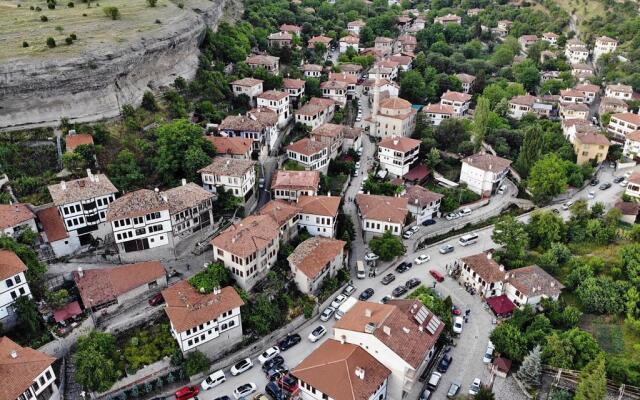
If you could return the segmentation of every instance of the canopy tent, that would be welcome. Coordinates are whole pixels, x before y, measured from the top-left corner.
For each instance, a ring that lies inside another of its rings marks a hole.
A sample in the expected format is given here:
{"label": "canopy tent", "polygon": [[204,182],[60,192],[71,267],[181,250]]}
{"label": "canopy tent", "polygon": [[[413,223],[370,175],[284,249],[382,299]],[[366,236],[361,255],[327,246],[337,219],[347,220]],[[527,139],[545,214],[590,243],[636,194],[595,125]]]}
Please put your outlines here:
{"label": "canopy tent", "polygon": [[515,308],[514,302],[510,301],[507,296],[503,294],[503,295],[487,298],[487,303],[496,316],[507,316],[511,314]]}

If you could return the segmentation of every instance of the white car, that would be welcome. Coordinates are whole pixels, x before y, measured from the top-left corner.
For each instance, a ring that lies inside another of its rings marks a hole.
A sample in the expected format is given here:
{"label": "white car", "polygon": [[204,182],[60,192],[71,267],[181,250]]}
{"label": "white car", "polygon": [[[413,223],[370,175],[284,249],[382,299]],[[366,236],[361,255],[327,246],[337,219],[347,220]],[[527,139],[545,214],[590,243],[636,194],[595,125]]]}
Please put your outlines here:
{"label": "white car", "polygon": [[374,261],[379,259],[379,256],[376,254],[372,252],[370,252],[366,254],[364,258],[366,262],[367,261]]}
{"label": "white car", "polygon": [[455,317],[452,330],[453,330],[453,332],[457,334],[461,334],[463,328],[463,324],[464,322],[462,317],[460,316],[456,316],[458,317]]}
{"label": "white car", "polygon": [[260,364],[264,364],[265,362],[270,360],[280,354],[280,349],[276,346],[274,346],[264,351],[258,358],[258,360]]}
{"label": "white car", "polygon": [[481,382],[480,378],[475,378],[470,386],[469,390],[469,394],[473,396],[477,395],[477,394],[480,390],[481,386]]}
{"label": "white car", "polygon": [[241,399],[239,398],[245,397],[253,393],[257,390],[257,386],[253,382],[249,382],[238,387],[233,391],[233,394],[236,399]]}
{"label": "white car", "polygon": [[317,342],[320,338],[326,334],[327,332],[326,328],[323,327],[325,326],[320,325],[314,329],[308,336],[308,339],[313,343]]}
{"label": "white car", "polygon": [[472,212],[473,211],[469,208],[465,208],[458,214],[462,217],[470,215]]}
{"label": "white car", "polygon": [[421,255],[417,257],[414,261],[416,265],[419,265],[427,262],[430,260],[430,256],[426,254],[421,254]]}
{"label": "white car", "polygon": [[204,390],[208,390],[217,386],[221,384],[226,381],[226,377],[223,371],[222,370],[218,370],[207,377],[201,384],[202,389]]}
{"label": "white car", "polygon": [[414,232],[410,230],[408,230],[404,232],[402,236],[404,239],[408,239],[412,237],[414,234]]}
{"label": "white car", "polygon": [[245,358],[247,359],[242,360],[231,367],[230,371],[233,376],[239,375],[240,374],[248,370],[253,367],[253,364],[250,358]]}
{"label": "white car", "polygon": [[331,306],[332,307],[336,309],[343,303],[347,300],[347,296],[343,295],[345,294],[340,294],[332,301]]}
{"label": "white car", "polygon": [[595,191],[589,191],[588,194],[588,198],[591,199],[595,198]]}
{"label": "white car", "polygon": [[483,363],[487,364],[491,362],[493,358],[494,346],[492,342],[490,341],[489,341],[484,355],[483,358]]}
{"label": "white car", "polygon": [[448,213],[445,217],[448,221],[453,220],[460,218],[460,215],[457,213]]}
{"label": "white car", "polygon": [[328,321],[335,312],[336,310],[335,308],[330,306],[331,307],[328,307],[322,312],[320,316],[320,320],[324,322]]}
{"label": "white car", "polygon": [[627,179],[623,179],[625,180],[621,181],[619,185],[622,187],[626,187],[628,183]]}

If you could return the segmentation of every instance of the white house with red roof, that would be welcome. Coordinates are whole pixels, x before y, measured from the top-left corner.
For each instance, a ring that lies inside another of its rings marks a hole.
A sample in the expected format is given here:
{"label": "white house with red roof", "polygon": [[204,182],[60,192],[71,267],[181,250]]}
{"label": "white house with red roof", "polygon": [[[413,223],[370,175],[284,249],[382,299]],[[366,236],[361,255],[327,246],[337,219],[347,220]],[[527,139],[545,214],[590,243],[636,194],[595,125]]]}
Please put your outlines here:
{"label": "white house with red roof", "polygon": [[288,145],[286,149],[287,153],[287,158],[292,160],[303,166],[307,170],[315,170],[326,171],[329,163],[329,146],[313,138],[305,137]]}
{"label": "white house with red roof", "polygon": [[296,284],[300,291],[307,294],[315,294],[320,290],[325,279],[335,276],[339,270],[344,267],[345,256],[344,249],[346,242],[336,239],[317,236],[308,239],[299,244],[287,259]]}
{"label": "white house with red roof", "polygon": [[312,130],[319,126],[332,120],[335,112],[335,102],[330,99],[319,98],[313,97],[295,112],[295,121],[309,126]]}
{"label": "white house with red roof", "polygon": [[42,228],[41,236],[44,242],[48,243],[56,258],[64,257],[73,253],[81,247],[79,237],[75,235],[70,235],[67,231],[62,217],[57,207],[52,206],[37,211],[38,222]]}
{"label": "white house with red roof", "polygon": [[443,120],[451,118],[456,116],[455,110],[452,106],[448,105],[444,105],[440,103],[434,104],[429,104],[421,110],[425,115],[428,123],[434,126],[439,126]]}
{"label": "white house with red roof", "polygon": [[0,383],[0,398],[10,400],[25,400],[30,399],[39,400],[60,399],[60,394],[55,382],[56,378],[52,366],[56,359],[43,352],[19,345],[7,337],[0,337]]}
{"label": "white house with red roof", "polygon": [[472,191],[482,196],[490,196],[498,190],[506,178],[512,161],[490,154],[478,153],[462,159],[462,165],[459,182],[466,183],[468,188]]}
{"label": "white house with red roof", "polygon": [[0,204],[0,235],[17,236],[22,232],[29,229],[34,232],[38,232],[37,226],[35,220],[35,215],[27,205],[19,203],[17,204]]}
{"label": "white house with red roof", "polygon": [[18,298],[25,296],[32,297],[30,288],[27,282],[26,277],[27,266],[24,263],[13,251],[0,249],[0,322],[4,328],[10,328],[16,321],[16,314],[13,305]]}
{"label": "white house with red roof", "polygon": [[380,87],[373,87],[373,103],[370,116],[366,121],[369,125],[371,135],[382,138],[396,136],[402,136],[406,137],[411,136],[415,128],[417,112],[408,101],[395,97],[388,97],[380,100]]}
{"label": "white house with red roof", "polygon": [[635,159],[640,157],[640,130],[634,131],[626,135],[625,141],[623,149],[623,156],[630,159]]}
{"label": "white house with red roof", "polygon": [[299,229],[306,228],[309,233],[314,236],[334,237],[336,233],[336,226],[341,198],[337,196],[303,196],[299,197],[296,204],[300,209],[298,223]]}
{"label": "white house with red roof", "polygon": [[618,41],[609,37],[605,36],[600,37],[596,38],[595,43],[593,54],[594,61],[597,61],[598,58],[604,54],[612,53],[617,49]]}
{"label": "white house with red roof", "polygon": [[272,198],[290,201],[295,201],[301,196],[315,196],[318,192],[320,184],[320,173],[317,171],[297,171],[277,170],[273,175],[271,185]]}
{"label": "white house with red roof", "polygon": [[439,211],[441,200],[444,196],[442,194],[433,192],[419,185],[414,185],[407,188],[405,192],[402,196],[408,200],[408,209],[415,219],[417,224],[421,224],[423,221],[435,218],[439,215]]}
{"label": "white house with red roof", "polygon": [[625,112],[627,113],[620,113],[611,115],[609,125],[608,123],[607,129],[610,133],[614,135],[614,138],[621,141],[625,140],[626,136],[632,132],[640,130],[640,115],[633,113]]}
{"label": "white house with red roof", "polygon": [[468,94],[454,91],[447,90],[441,97],[440,104],[449,106],[453,107],[456,116],[462,116],[466,114],[469,108],[472,96]]}
{"label": "white house with red roof", "polygon": [[407,137],[392,136],[381,140],[378,145],[378,150],[377,155],[380,163],[380,167],[385,169],[390,173],[396,176],[400,177],[408,173],[411,167],[417,160],[421,141]]}
{"label": "white house with red roof", "polygon": [[261,93],[257,98],[257,106],[269,109],[277,113],[278,117],[277,127],[281,129],[287,124],[291,116],[289,94],[286,92],[271,90]]}
{"label": "white house with red roof", "polygon": [[408,202],[407,198],[365,194],[357,194],[355,201],[360,219],[362,230],[372,235],[383,235],[387,230],[397,237],[402,234],[408,212]]}
{"label": "white house with red roof", "polygon": [[232,91],[234,96],[245,95],[250,99],[252,105],[255,105],[257,96],[263,92],[263,81],[259,79],[256,79],[248,77],[231,82]]}
{"label": "white house with red roof", "polygon": [[640,172],[634,172],[628,179],[628,183],[625,192],[626,195],[633,197],[636,199],[640,199]]}

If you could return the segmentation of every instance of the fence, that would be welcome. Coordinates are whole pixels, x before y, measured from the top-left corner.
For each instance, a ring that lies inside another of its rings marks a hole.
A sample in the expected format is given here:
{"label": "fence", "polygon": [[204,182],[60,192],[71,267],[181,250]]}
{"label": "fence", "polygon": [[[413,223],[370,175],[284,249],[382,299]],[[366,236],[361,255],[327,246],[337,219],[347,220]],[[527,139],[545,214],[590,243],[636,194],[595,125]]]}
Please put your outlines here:
{"label": "fence", "polygon": [[[547,365],[543,365],[543,374],[554,377],[553,385],[555,386],[574,390],[578,383],[580,372],[578,371],[558,368]],[[619,399],[640,399],[640,388],[632,385],[619,384],[607,378],[606,383],[607,390],[612,394],[616,394]]]}

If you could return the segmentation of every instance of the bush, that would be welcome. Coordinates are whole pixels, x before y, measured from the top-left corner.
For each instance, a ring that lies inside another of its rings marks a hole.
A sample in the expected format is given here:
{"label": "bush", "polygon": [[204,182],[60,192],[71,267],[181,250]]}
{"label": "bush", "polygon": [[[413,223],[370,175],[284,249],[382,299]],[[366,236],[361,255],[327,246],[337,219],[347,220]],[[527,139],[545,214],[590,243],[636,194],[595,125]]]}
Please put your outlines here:
{"label": "bush", "polygon": [[147,5],[148,3],[149,7],[156,7],[157,3],[157,0],[147,0]]}
{"label": "bush", "polygon": [[29,47],[29,46],[28,42],[24,41],[23,40],[22,47],[24,48]]}
{"label": "bush", "polygon": [[73,40],[77,40],[77,35],[75,33],[71,33],[69,37]]}
{"label": "bush", "polygon": [[50,48],[52,48],[56,47],[56,43],[55,41],[52,37],[48,37],[46,41],[46,45]]}
{"label": "bush", "polygon": [[104,14],[113,20],[116,20],[120,18],[120,15],[119,10],[117,7],[109,6],[103,8],[103,12],[106,13]]}
{"label": "bush", "polygon": [[65,42],[67,45],[71,45],[73,43],[73,39],[71,37],[67,37],[66,39],[65,37]]}
{"label": "bush", "polygon": [[203,373],[207,372],[209,367],[210,363],[209,359],[201,352],[196,350],[196,351],[190,353],[185,357],[184,364],[184,369],[185,373],[189,376],[195,375],[199,373]]}
{"label": "bush", "polygon": [[204,293],[211,293],[215,287],[220,287],[220,288],[228,286],[234,282],[228,269],[221,263],[212,263],[207,266],[207,268],[193,276],[189,279],[189,283],[198,290]]}
{"label": "bush", "polygon": [[43,15],[40,17],[40,18],[42,22],[47,22],[48,20],[47,16]]}
{"label": "bush", "polygon": [[72,2],[70,2],[67,4],[68,8],[74,8],[74,3]]}

